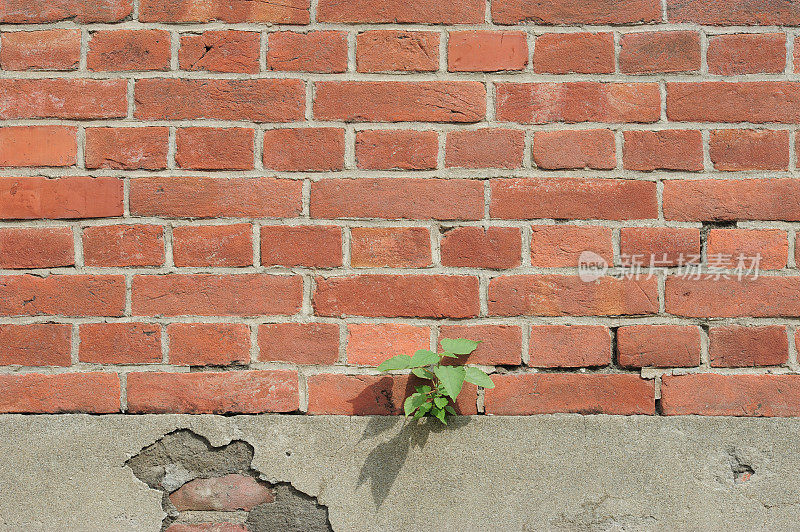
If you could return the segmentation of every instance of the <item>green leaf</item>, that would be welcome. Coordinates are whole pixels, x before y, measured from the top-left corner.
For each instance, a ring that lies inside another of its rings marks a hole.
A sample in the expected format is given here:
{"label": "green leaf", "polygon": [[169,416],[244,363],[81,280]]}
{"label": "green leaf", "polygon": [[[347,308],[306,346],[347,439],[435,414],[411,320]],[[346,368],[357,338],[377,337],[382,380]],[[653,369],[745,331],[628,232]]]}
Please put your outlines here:
{"label": "green leaf", "polygon": [[446,416],[446,411],[442,409],[438,409],[436,413],[434,414],[436,418],[440,420],[440,422],[446,425],[447,425]]}
{"label": "green leaf", "polygon": [[388,371],[404,369],[408,369],[410,366],[411,357],[407,355],[398,355],[387,360],[380,364],[377,368],[378,370],[383,372]]}
{"label": "green leaf", "polygon": [[459,358],[457,357],[459,356],[452,353],[446,352],[444,352],[439,354],[440,357]]}
{"label": "green leaf", "polygon": [[415,420],[417,420],[424,416],[426,412],[421,409],[418,409],[414,414],[412,419]]}
{"label": "green leaf", "polygon": [[445,407],[445,410],[449,413],[453,415],[456,415],[456,411],[455,410],[452,406],[449,405]]}
{"label": "green leaf", "polygon": [[474,367],[467,367],[465,371],[465,381],[469,382],[482,387],[488,389],[494,388],[495,385],[491,379],[486,373],[479,369]]}
{"label": "green leaf", "polygon": [[415,368],[427,366],[439,363],[439,358],[437,354],[431,351],[427,350],[417,350],[411,358],[408,366],[407,367],[411,368]]}
{"label": "green leaf", "polygon": [[449,404],[449,400],[447,398],[443,397],[437,397],[435,398],[434,399],[434,403],[438,408],[443,409]]}
{"label": "green leaf", "polygon": [[432,390],[431,386],[424,385],[423,386],[419,386],[415,387],[416,392],[422,394],[427,394],[431,392]]}
{"label": "green leaf", "polygon": [[479,342],[461,338],[457,339],[441,339],[441,347],[446,351],[451,352],[457,355],[467,355],[473,352],[478,346],[480,342]]}
{"label": "green leaf", "polygon": [[465,368],[461,366],[434,366],[434,371],[441,383],[446,394],[455,401],[460,392],[466,375]]}
{"label": "green leaf", "polygon": [[434,375],[431,372],[424,368],[414,368],[413,370],[412,368],[412,373],[418,377],[431,380],[434,379]]}
{"label": "green leaf", "polygon": [[427,401],[427,396],[417,393],[410,395],[404,402],[404,407],[405,415],[408,416],[412,413],[424,403]]}

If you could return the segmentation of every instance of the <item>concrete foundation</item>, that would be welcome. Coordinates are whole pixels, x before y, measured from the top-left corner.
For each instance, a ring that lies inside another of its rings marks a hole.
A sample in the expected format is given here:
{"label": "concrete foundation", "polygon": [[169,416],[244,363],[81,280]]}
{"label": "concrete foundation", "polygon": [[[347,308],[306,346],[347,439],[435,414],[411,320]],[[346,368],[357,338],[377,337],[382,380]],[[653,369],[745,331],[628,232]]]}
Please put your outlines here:
{"label": "concrete foundation", "polygon": [[172,431],[188,429],[218,448],[240,440],[252,447],[252,470],[263,481],[301,492],[327,508],[330,525],[334,531],[417,530],[474,531],[590,530],[790,530],[800,528],[800,419],[772,419],[552,415],[528,417],[464,417],[444,428],[434,424],[406,424],[402,418],[365,417],[128,415],[110,416],[67,415],[45,416],[1,415],[0,424],[0,529],[4,531],[159,531],[167,514],[162,507],[163,492],[147,486],[125,462]]}

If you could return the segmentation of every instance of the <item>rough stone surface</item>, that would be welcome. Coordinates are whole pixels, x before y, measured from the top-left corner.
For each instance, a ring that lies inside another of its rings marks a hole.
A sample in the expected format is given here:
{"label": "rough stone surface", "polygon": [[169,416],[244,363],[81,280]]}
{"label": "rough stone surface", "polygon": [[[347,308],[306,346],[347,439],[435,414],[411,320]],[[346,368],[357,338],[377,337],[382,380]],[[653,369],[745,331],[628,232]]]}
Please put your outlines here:
{"label": "rough stone surface", "polygon": [[[526,417],[462,417],[445,429],[432,425],[407,425],[399,418],[367,417],[221,416],[97,416],[77,415],[37,416],[0,415],[0,530],[158,531],[165,515],[161,507],[162,492],[149,489],[124,462],[176,429],[190,429],[217,448],[241,440],[241,450],[251,445],[254,453],[252,467],[268,482],[286,484],[327,506],[332,527],[335,531],[416,530],[422,522],[431,530],[764,530],[791,530],[800,518],[800,459],[795,448],[800,419],[681,418],[557,415]],[[183,452],[201,468],[207,454],[202,439]],[[440,500],[440,506],[414,504],[418,498]],[[220,472],[240,463],[237,450]]]}

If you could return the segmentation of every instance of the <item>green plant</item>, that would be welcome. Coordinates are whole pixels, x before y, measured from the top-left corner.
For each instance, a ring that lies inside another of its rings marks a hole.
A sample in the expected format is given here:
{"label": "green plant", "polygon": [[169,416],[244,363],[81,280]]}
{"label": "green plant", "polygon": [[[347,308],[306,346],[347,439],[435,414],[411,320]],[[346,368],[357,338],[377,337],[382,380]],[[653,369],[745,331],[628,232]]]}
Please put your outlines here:
{"label": "green plant", "polygon": [[441,345],[444,352],[438,354],[428,350],[417,350],[413,356],[398,355],[387,360],[380,364],[377,369],[384,372],[389,371],[411,369],[412,373],[420,378],[431,381],[430,385],[415,386],[416,391],[404,401],[404,411],[406,416],[413,415],[413,419],[417,420],[425,416],[434,417],[442,423],[447,425],[447,415],[456,413],[450,401],[454,404],[461,391],[464,381],[486,388],[493,388],[494,384],[489,376],[479,368],[441,364],[447,358],[457,358],[461,355],[468,355],[476,349],[480,342],[461,338],[459,339],[441,339]]}

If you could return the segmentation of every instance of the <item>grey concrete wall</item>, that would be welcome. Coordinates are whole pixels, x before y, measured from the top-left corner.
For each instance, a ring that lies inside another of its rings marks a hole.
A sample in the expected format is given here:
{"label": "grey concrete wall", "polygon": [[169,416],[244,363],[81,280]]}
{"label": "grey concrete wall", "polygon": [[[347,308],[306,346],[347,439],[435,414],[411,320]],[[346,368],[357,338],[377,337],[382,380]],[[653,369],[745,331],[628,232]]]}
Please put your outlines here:
{"label": "grey concrete wall", "polygon": [[253,447],[252,467],[266,482],[285,482],[327,506],[331,527],[337,531],[410,530],[496,531],[551,530],[787,530],[800,528],[800,457],[797,452],[800,419],[674,418],[557,415],[513,418],[501,417],[460,418],[444,430],[436,425],[407,425],[401,418],[266,416],[30,416],[2,415],[0,423],[0,530],[157,531],[163,525],[162,492],[148,488],[125,462],[175,429],[187,428],[219,447],[240,439]]}

